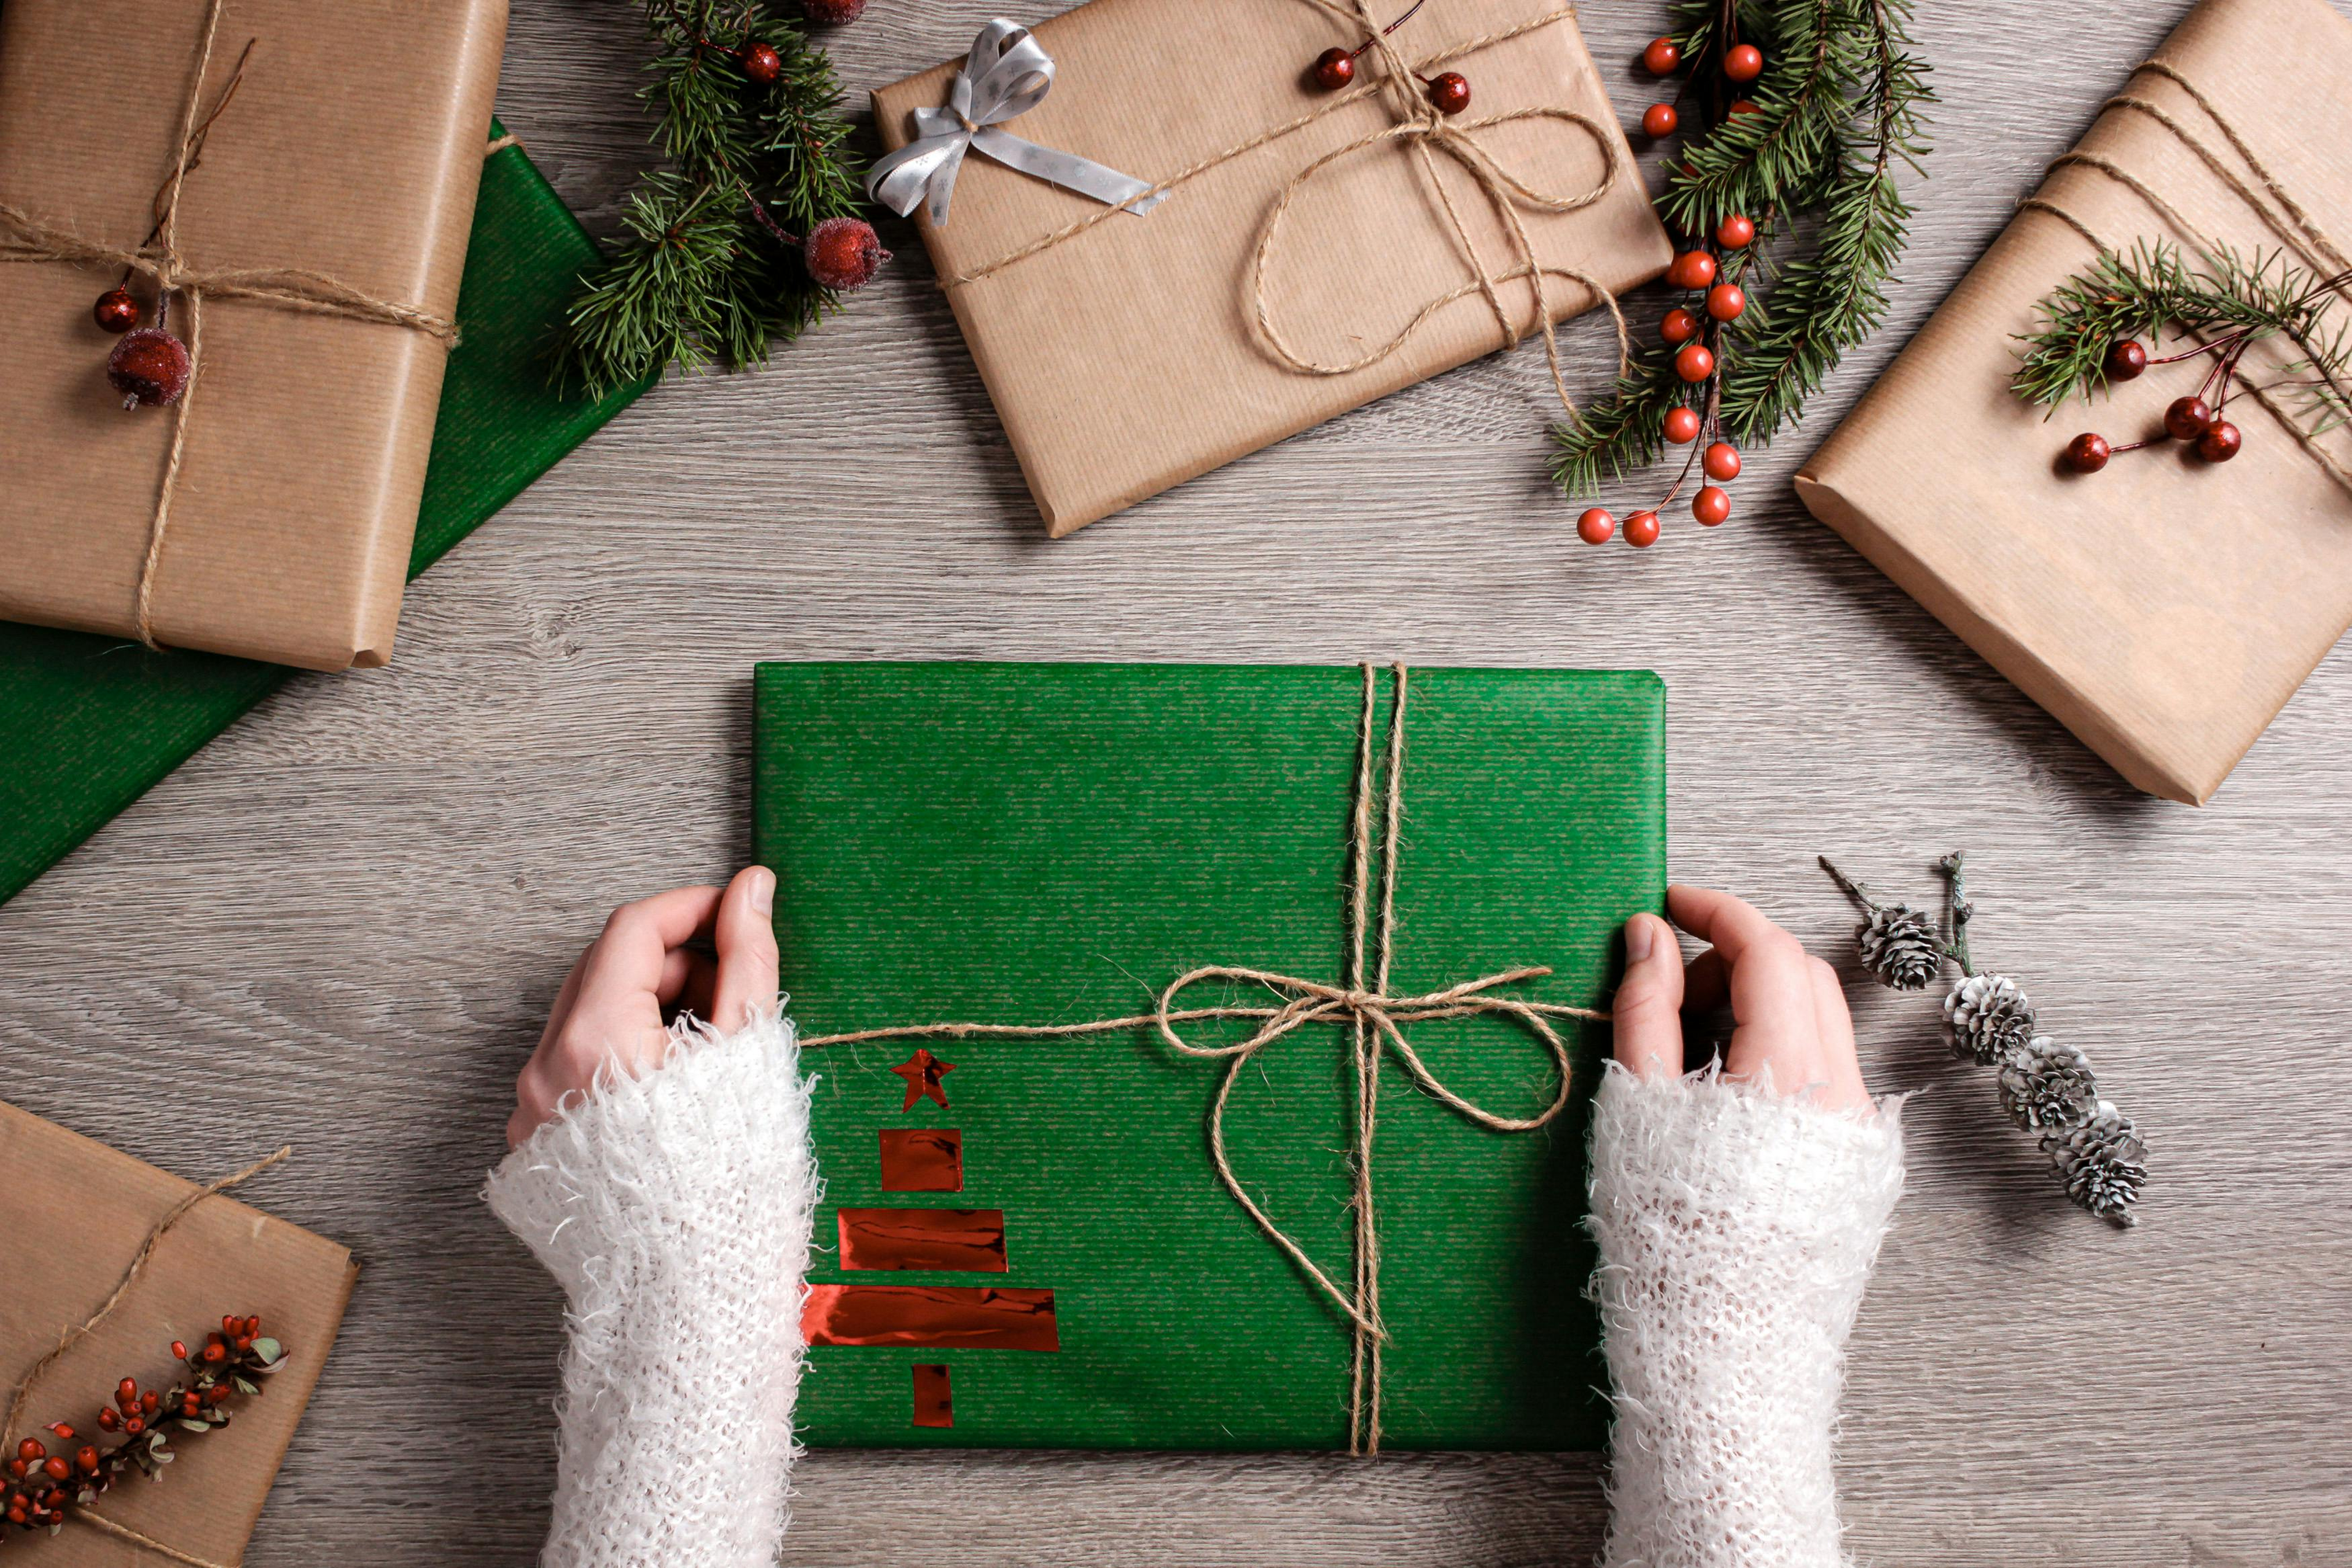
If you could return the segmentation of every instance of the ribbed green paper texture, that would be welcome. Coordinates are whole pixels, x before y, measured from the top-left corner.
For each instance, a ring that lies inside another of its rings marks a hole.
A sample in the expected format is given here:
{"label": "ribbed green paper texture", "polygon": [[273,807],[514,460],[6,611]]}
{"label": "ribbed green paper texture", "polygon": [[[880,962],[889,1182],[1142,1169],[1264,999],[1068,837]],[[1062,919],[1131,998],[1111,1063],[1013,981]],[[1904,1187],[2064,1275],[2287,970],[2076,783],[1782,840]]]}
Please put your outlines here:
{"label": "ribbed green paper texture", "polygon": [[[296,672],[281,667],[195,652],[152,653],[122,639],[0,623],[0,902],[11,897]],[[486,160],[457,311],[463,338],[449,360],[410,563],[414,578],[636,396],[643,385],[623,387],[601,399],[560,395],[547,385],[546,346],[581,271],[596,258],[595,245],[520,148],[507,148]]]}
{"label": "ribbed green paper texture", "polygon": [[[776,922],[793,1015],[808,1036],[946,1019],[1050,1024],[1146,1012],[1161,985],[1192,966],[1222,963],[1338,983],[1362,678],[1357,668],[779,662],[757,671],[754,855],[780,873]],[[825,1184],[815,1281],[1050,1287],[1056,1294],[1059,1352],[824,1347],[813,1351],[796,1417],[812,1445],[1253,1449],[1345,1447],[1350,1342],[1342,1319],[1221,1187],[1208,1157],[1204,1121],[1222,1064],[1179,1058],[1141,1029],[1066,1042],[935,1041],[950,1105],[902,1109],[907,1041],[812,1050],[817,1151]],[[1554,967],[1522,995],[1605,1006],[1626,918],[1664,900],[1664,688],[1649,673],[1423,668],[1411,676],[1392,994],[1424,991],[1524,964]],[[1387,1327],[1384,1441],[1396,1447],[1595,1449],[1605,1435],[1595,1321],[1582,1293],[1592,1256],[1581,1226],[1588,1098],[1607,1047],[1606,1029],[1568,1024],[1578,1063],[1571,1110],[1538,1132],[1481,1129],[1419,1091],[1392,1061],[1382,1068],[1374,1164]],[[1313,1026],[1262,1052],[1237,1086],[1228,1123],[1234,1167],[1253,1194],[1339,1279],[1350,1273],[1348,1037]],[[1003,1208],[1009,1273],[843,1273],[833,1251],[838,1205]],[[1540,1110],[1555,1080],[1544,1047],[1517,1026],[1481,1017],[1413,1025],[1413,1042],[1444,1082],[1500,1114]],[[915,1124],[962,1130],[966,1184],[960,1194],[887,1194],[880,1185],[877,1129]],[[911,1364],[950,1367],[954,1426],[912,1426]],[[1265,995],[1192,992],[1192,1004]]]}

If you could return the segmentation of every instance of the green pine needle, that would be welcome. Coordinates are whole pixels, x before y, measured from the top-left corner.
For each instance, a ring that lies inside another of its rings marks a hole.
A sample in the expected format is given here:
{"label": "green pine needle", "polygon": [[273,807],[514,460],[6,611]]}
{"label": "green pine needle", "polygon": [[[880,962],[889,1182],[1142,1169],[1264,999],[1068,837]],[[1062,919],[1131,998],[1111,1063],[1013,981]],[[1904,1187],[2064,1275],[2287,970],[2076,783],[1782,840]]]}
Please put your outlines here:
{"label": "green pine needle", "polygon": [[[641,0],[656,51],[642,96],[657,116],[653,139],[668,166],[648,174],[630,197],[625,220],[630,237],[583,279],[555,353],[558,381],[580,383],[593,395],[679,366],[738,368],[762,363],[777,343],[791,341],[838,300],[809,277],[797,251],[769,226],[798,238],[825,219],[860,212],[857,165],[845,150],[851,126],[838,110],[839,85],[828,58],[810,43],[797,23],[771,14],[761,0]],[[733,50],[761,41],[777,50],[783,70],[773,85],[751,82]]]}

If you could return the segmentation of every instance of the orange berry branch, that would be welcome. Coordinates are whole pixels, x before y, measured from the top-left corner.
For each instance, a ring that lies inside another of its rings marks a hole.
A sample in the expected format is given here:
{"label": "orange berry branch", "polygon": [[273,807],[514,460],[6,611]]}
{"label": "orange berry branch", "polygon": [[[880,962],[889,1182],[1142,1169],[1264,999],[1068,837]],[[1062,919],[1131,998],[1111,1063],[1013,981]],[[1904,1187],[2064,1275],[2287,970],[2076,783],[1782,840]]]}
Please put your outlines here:
{"label": "orange berry branch", "polygon": [[226,1316],[199,1348],[174,1341],[170,1348],[186,1373],[165,1388],[145,1387],[129,1376],[118,1383],[112,1401],[96,1412],[92,1438],[64,1421],[47,1426],[50,1442],[29,1435],[17,1442],[6,1463],[6,1486],[0,1492],[0,1513],[14,1531],[0,1529],[0,1543],[16,1533],[60,1529],[73,1509],[84,1508],[135,1469],[156,1480],[173,1458],[170,1432],[205,1433],[229,1424],[231,1399],[261,1394],[259,1380],[283,1365],[288,1352],[278,1341],[262,1335],[258,1316]]}
{"label": "orange berry branch", "polygon": [[[1702,527],[1722,524],[1733,510],[1727,485],[1741,469],[1740,447],[1770,439],[1852,346],[1866,338],[1885,316],[1884,284],[1902,249],[1908,210],[1894,188],[1894,164],[1918,160],[1925,68],[1908,54],[1901,0],[1676,0],[1678,33],[1652,40],[1641,61],[1654,77],[1683,79],[1672,100],[1651,104],[1640,122],[1651,141],[1684,135],[1678,156],[1669,156],[1658,207],[1678,242],[1665,281],[1678,295],[1659,321],[1659,347],[1643,349],[1610,394],[1555,429],[1554,478],[1570,496],[1586,496],[1655,461],[1672,446],[1690,447],[1664,496],[1623,517],[1621,533],[1635,548],[1656,542],[1664,513],[1701,477],[1688,509]],[[1620,534],[1619,518],[1597,504],[1579,517],[1579,537],[1597,545]]]}

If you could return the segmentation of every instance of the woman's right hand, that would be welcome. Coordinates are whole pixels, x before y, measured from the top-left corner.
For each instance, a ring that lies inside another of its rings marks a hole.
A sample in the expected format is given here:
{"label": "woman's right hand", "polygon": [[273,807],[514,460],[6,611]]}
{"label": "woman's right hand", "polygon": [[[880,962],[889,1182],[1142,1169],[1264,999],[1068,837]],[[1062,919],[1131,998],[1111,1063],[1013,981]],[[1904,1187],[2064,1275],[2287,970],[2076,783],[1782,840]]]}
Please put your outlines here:
{"label": "woman's right hand", "polygon": [[1737,1022],[1723,1063],[1727,1077],[1753,1082],[1767,1079],[1777,1094],[1811,1093],[1813,1102],[1827,1109],[1868,1110],[1873,1105],[1860,1072],[1852,1022],[1836,973],[1829,964],[1806,953],[1796,939],[1743,900],[1720,892],[1676,884],[1667,891],[1667,908],[1675,923],[1711,946],[1685,967],[1674,930],[1654,915],[1636,915],[1625,927],[1627,967],[1613,1004],[1615,1058],[1634,1074],[1650,1078],[1679,1076],[1684,1068],[1683,1011],[1707,1011],[1728,1002]]}

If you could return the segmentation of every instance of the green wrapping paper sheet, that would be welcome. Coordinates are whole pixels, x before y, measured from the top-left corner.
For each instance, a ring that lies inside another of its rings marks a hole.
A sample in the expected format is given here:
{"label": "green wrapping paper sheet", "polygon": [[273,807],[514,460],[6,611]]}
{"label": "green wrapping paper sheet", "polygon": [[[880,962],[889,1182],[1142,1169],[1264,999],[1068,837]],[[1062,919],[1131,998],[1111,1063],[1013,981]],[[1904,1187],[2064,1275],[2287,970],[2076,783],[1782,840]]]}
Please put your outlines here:
{"label": "green wrapping paper sheet", "polygon": [[[296,672],[281,667],[200,653],[151,653],[123,639],[0,623],[0,902],[5,902]],[[457,313],[463,336],[449,360],[412,553],[412,579],[636,397],[647,383],[620,388],[600,399],[561,395],[547,384],[547,345],[582,270],[597,258],[596,246],[520,147],[508,147],[486,159]],[[325,678],[366,681],[366,671]]]}
{"label": "green wrapping paper sheet", "polygon": [[[950,1020],[1057,1024],[1150,1013],[1162,986],[1196,965],[1244,966],[1339,983],[1363,677],[1358,668],[775,662],[756,672],[754,857],[779,873],[776,921],[792,1012],[805,1037]],[[808,1049],[824,1196],[814,1288],[933,1287],[1052,1293],[1054,1350],[977,1346],[928,1325],[905,1343],[815,1343],[797,1415],[811,1445],[1343,1449],[1349,1439],[1350,1335],[1342,1314],[1244,1214],[1211,1166],[1204,1122],[1223,1064],[1178,1056],[1148,1026],[1070,1040],[881,1040]],[[1411,672],[1391,994],[1416,994],[1527,964],[1555,970],[1511,994],[1605,1008],[1628,916],[1664,901],[1664,687],[1650,673],[1421,668]],[[1531,1133],[1483,1129],[1417,1089],[1392,1058],[1382,1058],[1373,1164],[1386,1327],[1385,1447],[1593,1450],[1606,1434],[1583,1194],[1589,1098],[1608,1047],[1606,1026],[1567,1023],[1574,1095],[1561,1118]],[[1339,1281],[1349,1279],[1352,1097],[1347,1030],[1311,1024],[1257,1053],[1238,1079],[1226,1123],[1233,1166],[1246,1190]],[[1557,1084],[1548,1050],[1520,1026],[1486,1016],[1407,1025],[1414,1047],[1454,1090],[1501,1115],[1539,1111]],[[885,1185],[885,1161],[906,1135],[961,1137],[961,1187]],[[1233,984],[1192,991],[1179,1005],[1268,1002],[1265,991]],[[1219,1019],[1182,1026],[1201,1042],[1238,1040],[1251,1025]],[[919,1045],[950,1065],[929,1099],[915,1060]],[[930,1231],[948,1222],[981,1249],[940,1253]],[[1385,736],[1391,686],[1381,673],[1376,733]]]}

